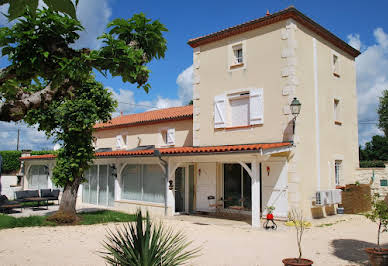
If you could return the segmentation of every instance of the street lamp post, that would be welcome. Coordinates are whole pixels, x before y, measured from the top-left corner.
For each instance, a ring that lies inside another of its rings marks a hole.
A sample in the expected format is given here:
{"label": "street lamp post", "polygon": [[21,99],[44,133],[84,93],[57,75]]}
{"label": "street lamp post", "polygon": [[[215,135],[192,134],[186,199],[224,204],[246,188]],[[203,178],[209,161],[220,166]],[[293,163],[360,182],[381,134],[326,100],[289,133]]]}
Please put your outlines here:
{"label": "street lamp post", "polygon": [[290,105],[291,112],[294,117],[293,120],[293,134],[295,134],[295,125],[297,116],[300,114],[301,107],[301,103],[299,101],[295,96]]}

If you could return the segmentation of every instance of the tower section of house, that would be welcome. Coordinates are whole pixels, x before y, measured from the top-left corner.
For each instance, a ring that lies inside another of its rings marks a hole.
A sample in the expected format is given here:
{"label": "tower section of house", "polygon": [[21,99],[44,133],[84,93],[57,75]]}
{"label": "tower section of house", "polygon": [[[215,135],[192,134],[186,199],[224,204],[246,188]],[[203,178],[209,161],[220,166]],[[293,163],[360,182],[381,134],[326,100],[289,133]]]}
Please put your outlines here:
{"label": "tower section of house", "polygon": [[[317,191],[329,190],[353,181],[355,170],[358,166],[358,141],[355,60],[359,52],[306,16],[294,8],[291,7],[277,13],[214,33],[193,39],[188,42],[193,49],[194,82],[193,87],[193,146],[230,145],[252,143],[271,143],[292,141],[294,146],[291,152],[270,156],[277,157],[287,156],[287,187],[289,208],[296,207],[309,210],[314,202]],[[294,130],[290,104],[296,96],[302,104],[301,114],[297,117]]]}

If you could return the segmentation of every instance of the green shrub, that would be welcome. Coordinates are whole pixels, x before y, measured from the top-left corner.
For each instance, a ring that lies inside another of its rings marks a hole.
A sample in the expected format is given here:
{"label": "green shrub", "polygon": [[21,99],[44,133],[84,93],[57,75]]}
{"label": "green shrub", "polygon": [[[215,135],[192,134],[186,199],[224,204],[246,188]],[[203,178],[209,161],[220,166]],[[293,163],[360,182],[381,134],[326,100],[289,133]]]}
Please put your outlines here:
{"label": "green shrub", "polygon": [[31,151],[31,155],[38,155],[53,154],[57,154],[57,151],[49,150],[44,150],[40,151]]}
{"label": "green shrub", "polygon": [[104,247],[107,251],[102,253],[106,262],[111,265],[115,265],[157,266],[171,266],[184,265],[191,259],[197,256],[200,248],[186,250],[191,243],[187,240],[185,235],[180,231],[174,232],[172,228],[165,228],[162,223],[156,224],[152,223],[148,214],[144,220],[140,209],[136,214],[136,222],[127,224],[113,232],[108,229],[107,241],[104,242]]}
{"label": "green shrub", "polygon": [[384,161],[360,161],[360,168],[385,168],[385,166]]}
{"label": "green shrub", "polygon": [[21,156],[21,152],[19,151],[0,151],[0,156],[1,154],[3,162],[2,169],[1,173],[10,173],[19,170],[20,166],[20,164],[19,157]]}

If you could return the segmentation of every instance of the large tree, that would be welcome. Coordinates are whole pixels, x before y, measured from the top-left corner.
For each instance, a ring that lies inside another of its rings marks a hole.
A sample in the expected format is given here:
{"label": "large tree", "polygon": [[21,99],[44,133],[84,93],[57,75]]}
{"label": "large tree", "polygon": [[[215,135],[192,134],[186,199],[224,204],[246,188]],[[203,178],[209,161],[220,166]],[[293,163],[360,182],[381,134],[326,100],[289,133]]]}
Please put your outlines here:
{"label": "large tree", "polygon": [[[39,0],[0,0],[0,5],[8,4],[8,12],[7,16],[9,21],[11,21],[17,18],[22,16],[27,9],[34,13],[38,10]],[[75,0],[74,4],[72,0],[43,0],[43,4],[44,3],[50,8],[55,11],[59,11],[68,15],[75,19],[76,19],[76,10],[75,6],[78,4],[79,0]]]}
{"label": "large tree", "polygon": [[388,138],[388,91],[386,88],[383,92],[381,97],[380,98],[378,110],[379,120],[379,125],[378,123],[379,128],[383,131],[386,137]]}
{"label": "large tree", "polygon": [[83,174],[94,158],[93,137],[93,125],[98,121],[107,121],[116,104],[111,95],[100,83],[96,82],[93,72],[94,70],[114,76],[121,76],[123,81],[135,84],[148,92],[150,86],[147,82],[150,72],[147,65],[151,60],[164,57],[167,43],[162,34],[167,29],[158,21],[152,21],[143,14],[137,14],[129,19],[116,19],[108,24],[108,32],[99,37],[103,42],[102,48],[95,50],[74,48],[74,43],[79,37],[78,32],[83,30],[80,22],[68,16],[49,9],[43,9],[36,12],[27,11],[22,18],[12,28],[0,28],[0,44],[3,56],[7,56],[10,63],[0,74],[0,121],[16,121],[23,120],[31,125],[36,125],[49,136],[53,136],[63,147],[58,154],[53,172],[53,182],[64,188],[60,206],[60,212],[75,216],[76,199],[79,186],[84,181]]}

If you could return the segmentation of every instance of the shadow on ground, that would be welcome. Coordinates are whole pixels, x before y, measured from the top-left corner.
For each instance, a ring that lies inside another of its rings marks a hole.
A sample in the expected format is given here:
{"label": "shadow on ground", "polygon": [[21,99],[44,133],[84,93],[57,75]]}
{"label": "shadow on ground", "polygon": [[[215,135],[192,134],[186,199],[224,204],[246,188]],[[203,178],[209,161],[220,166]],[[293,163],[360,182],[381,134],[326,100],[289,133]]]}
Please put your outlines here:
{"label": "shadow on ground", "polygon": [[[352,239],[334,239],[331,244],[334,248],[334,255],[339,258],[345,260],[359,264],[364,265],[368,265],[368,256],[364,250],[365,248],[370,247],[375,247],[377,244],[364,241]],[[388,248],[388,243],[381,246],[384,248]]]}

